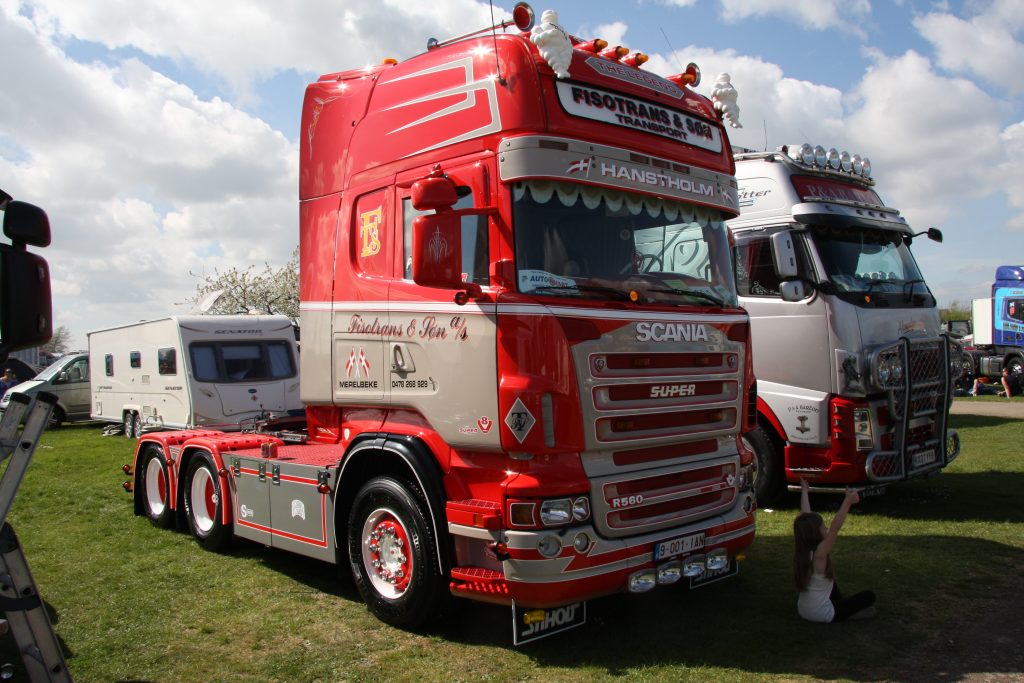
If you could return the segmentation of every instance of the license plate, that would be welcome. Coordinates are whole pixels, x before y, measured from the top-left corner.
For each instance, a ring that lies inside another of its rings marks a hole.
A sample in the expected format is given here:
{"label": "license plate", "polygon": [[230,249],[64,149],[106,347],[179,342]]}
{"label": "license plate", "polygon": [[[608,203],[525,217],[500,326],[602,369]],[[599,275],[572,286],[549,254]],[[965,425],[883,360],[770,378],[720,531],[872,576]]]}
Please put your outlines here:
{"label": "license plate", "polygon": [[690,582],[690,588],[695,588],[710,584],[723,579],[731,577],[737,574],[739,570],[739,563],[732,559],[728,566],[722,569],[711,571],[707,571],[703,574],[699,576],[691,577]]}
{"label": "license plate", "polygon": [[912,454],[912,464],[914,468],[916,468],[933,463],[936,459],[936,450],[931,449]]}
{"label": "license plate", "polygon": [[586,622],[586,602],[579,602],[559,607],[545,609],[539,608],[527,608],[519,607],[513,601],[513,614],[514,618],[513,631],[514,645],[519,645],[563,632],[582,625]]}
{"label": "license plate", "polygon": [[704,548],[705,537],[704,532],[687,536],[678,537],[656,544],[654,548],[654,559],[659,560],[687,553]]}

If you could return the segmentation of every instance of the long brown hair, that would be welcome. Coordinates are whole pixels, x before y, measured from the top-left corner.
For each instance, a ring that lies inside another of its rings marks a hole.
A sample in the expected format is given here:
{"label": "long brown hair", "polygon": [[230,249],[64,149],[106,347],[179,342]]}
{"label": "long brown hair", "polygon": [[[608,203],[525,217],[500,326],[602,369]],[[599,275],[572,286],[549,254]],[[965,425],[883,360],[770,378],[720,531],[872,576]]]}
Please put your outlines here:
{"label": "long brown hair", "polygon": [[[812,512],[805,512],[797,516],[794,520],[793,526],[795,542],[794,551],[794,578],[797,590],[802,591],[806,589],[813,569],[813,554],[817,547],[823,539],[822,530],[824,524],[823,519],[819,514]],[[831,557],[829,556],[826,562],[825,577],[832,579],[833,575]]]}

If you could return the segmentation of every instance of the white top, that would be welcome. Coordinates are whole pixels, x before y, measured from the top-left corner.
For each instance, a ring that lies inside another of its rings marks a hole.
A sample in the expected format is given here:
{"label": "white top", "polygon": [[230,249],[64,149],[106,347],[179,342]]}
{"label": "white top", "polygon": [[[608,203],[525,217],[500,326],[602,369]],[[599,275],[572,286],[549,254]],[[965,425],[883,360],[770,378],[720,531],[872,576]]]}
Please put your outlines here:
{"label": "white top", "polygon": [[798,614],[804,619],[812,622],[829,623],[834,619],[834,607],[830,599],[830,595],[835,581],[817,573],[812,573],[805,590],[799,592],[798,601]]}

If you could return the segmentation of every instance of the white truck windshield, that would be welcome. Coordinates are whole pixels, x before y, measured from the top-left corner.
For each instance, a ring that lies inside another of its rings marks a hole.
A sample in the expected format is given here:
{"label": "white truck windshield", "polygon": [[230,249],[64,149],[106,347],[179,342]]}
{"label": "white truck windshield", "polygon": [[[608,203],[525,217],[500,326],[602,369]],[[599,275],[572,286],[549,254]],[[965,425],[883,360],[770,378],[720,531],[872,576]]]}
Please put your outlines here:
{"label": "white truck windshield", "polygon": [[722,215],[717,210],[614,190],[554,181],[530,181],[517,183],[513,189],[516,254],[519,291],[541,296],[569,296],[578,298],[628,300],[646,303],[735,307],[737,303],[727,232]]}
{"label": "white truck windshield", "polygon": [[893,231],[853,227],[831,228],[818,226],[811,229],[815,245],[827,273],[828,278],[838,293],[901,293],[907,296],[929,292],[902,233]]}

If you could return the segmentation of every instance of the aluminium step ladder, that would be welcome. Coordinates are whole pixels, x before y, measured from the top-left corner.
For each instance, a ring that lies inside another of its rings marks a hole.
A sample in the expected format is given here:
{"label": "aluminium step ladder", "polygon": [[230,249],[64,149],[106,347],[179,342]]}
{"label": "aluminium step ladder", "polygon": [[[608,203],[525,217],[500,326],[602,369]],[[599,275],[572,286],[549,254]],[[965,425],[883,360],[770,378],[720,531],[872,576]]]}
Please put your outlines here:
{"label": "aluminium step ladder", "polygon": [[[6,615],[6,624],[0,624],[0,629],[11,631],[23,660],[27,674],[32,681],[72,681],[64,656],[14,529],[6,522],[6,518],[39,441],[47,426],[57,399],[52,394],[41,392],[34,400],[21,393],[13,393],[7,409],[0,420],[0,462],[10,459],[0,481],[0,589],[0,608]],[[0,679],[7,680],[13,676],[12,666],[6,665],[0,669]],[[18,426],[23,423],[24,427],[19,434]]]}

